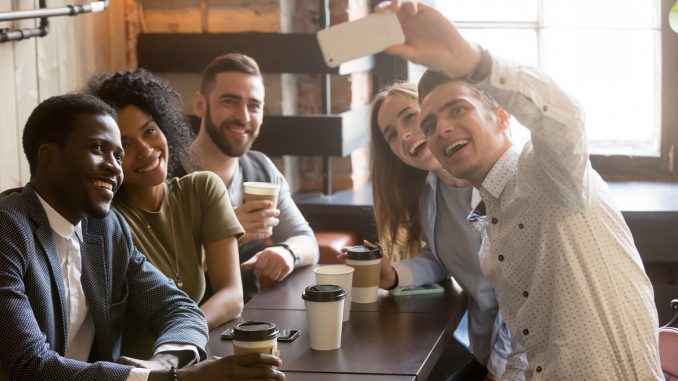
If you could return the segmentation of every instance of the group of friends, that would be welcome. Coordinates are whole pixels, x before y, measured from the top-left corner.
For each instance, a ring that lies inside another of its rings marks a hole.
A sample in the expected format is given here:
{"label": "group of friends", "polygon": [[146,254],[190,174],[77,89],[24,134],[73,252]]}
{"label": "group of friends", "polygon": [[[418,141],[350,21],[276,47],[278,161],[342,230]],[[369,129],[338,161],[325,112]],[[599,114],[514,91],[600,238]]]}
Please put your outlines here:
{"label": "group of friends", "polygon": [[[205,351],[209,331],[241,315],[244,303],[256,292],[258,276],[283,281],[295,268],[317,263],[318,249],[314,234],[293,201],[285,179],[265,154],[250,150],[262,123],[265,89],[256,61],[240,53],[216,57],[204,70],[200,88],[193,97],[193,109],[202,122],[195,138],[183,114],[179,95],[165,81],[142,69],[95,76],[82,92],[49,98],[36,107],[24,127],[23,144],[32,177],[28,185],[2,193],[0,206],[0,379],[23,380],[283,380],[280,358],[262,353],[209,359]],[[652,290],[631,235],[602,178],[590,167],[582,108],[542,72],[498,58],[465,38],[442,14],[424,4],[392,2],[376,9],[397,11],[407,41],[386,50],[429,68],[418,84],[394,83],[375,95],[371,117],[372,175],[375,215],[381,244],[387,254],[382,262],[380,288],[439,282],[452,276],[467,294],[470,362],[450,376],[450,380],[663,380],[657,348],[657,315]],[[280,184],[278,206],[266,200],[243,203],[244,181],[262,181]],[[520,147],[512,141],[509,123],[511,115],[531,131],[531,139]]]}

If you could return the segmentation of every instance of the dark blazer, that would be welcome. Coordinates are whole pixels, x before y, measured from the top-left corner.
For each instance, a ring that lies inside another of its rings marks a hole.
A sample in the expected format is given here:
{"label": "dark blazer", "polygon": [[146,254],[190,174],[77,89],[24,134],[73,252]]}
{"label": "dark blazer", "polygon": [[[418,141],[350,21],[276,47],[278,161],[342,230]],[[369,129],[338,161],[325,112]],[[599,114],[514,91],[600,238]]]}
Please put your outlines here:
{"label": "dark blazer", "polygon": [[9,194],[0,200],[0,362],[10,380],[126,380],[131,368],[113,363],[119,358],[124,315],[127,308],[132,310],[157,333],[156,347],[164,343],[191,344],[197,346],[202,359],[206,357],[207,326],[204,316],[197,306],[165,276],[152,266],[134,246],[129,230],[122,216],[113,210],[104,219],[84,218],[81,223],[83,236],[81,246],[82,268],[81,280],[96,331],[89,362],[82,362],[64,358],[68,322],[60,263],[47,216],[32,187],[29,183],[22,191]]}

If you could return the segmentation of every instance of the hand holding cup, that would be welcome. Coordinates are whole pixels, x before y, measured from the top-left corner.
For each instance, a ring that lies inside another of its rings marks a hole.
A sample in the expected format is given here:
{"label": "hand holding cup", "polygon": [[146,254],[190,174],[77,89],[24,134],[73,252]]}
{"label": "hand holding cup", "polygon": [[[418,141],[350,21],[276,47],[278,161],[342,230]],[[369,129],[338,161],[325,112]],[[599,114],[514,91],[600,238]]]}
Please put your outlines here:
{"label": "hand holding cup", "polygon": [[277,226],[279,222],[278,218],[280,211],[276,208],[278,199],[279,188],[279,184],[260,182],[245,182],[243,185],[243,205],[235,209],[236,216],[246,233],[239,240],[239,244],[243,244],[251,240],[264,239],[271,236],[273,227]]}
{"label": "hand holding cup", "polygon": [[[379,288],[386,289],[390,289],[394,287],[396,280],[396,271],[390,263],[389,259],[385,254],[381,260],[380,275],[379,284]],[[337,260],[342,264],[346,264],[347,255],[348,249],[351,247],[349,246],[342,248],[341,253],[337,256]],[[378,248],[379,245],[366,240],[362,241],[364,246],[370,248]]]}
{"label": "hand holding cup", "polygon": [[208,380],[249,380],[256,379],[282,381],[285,380],[285,375],[275,368],[282,366],[281,360],[274,355],[258,353],[250,353],[243,355],[238,355],[223,357],[212,357],[197,364],[177,370],[179,379],[188,381],[193,380],[207,381]]}

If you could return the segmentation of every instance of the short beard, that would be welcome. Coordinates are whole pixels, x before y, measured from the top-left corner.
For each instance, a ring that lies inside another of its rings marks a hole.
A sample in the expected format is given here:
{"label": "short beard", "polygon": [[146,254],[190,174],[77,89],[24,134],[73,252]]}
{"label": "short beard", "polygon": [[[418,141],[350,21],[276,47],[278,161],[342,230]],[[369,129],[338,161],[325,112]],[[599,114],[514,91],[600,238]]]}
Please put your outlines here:
{"label": "short beard", "polygon": [[256,137],[257,136],[251,136],[249,141],[241,146],[236,146],[222,134],[222,126],[231,122],[230,120],[223,121],[221,127],[214,124],[212,120],[210,105],[208,103],[206,107],[205,124],[206,132],[217,147],[226,155],[232,157],[238,157],[242,156],[249,151]]}

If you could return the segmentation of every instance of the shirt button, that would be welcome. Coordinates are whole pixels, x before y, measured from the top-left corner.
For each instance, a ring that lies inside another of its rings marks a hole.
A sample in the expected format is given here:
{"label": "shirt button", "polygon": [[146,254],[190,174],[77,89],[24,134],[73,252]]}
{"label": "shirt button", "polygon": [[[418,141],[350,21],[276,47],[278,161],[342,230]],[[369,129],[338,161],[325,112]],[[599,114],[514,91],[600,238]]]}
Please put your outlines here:
{"label": "shirt button", "polygon": [[496,217],[492,217],[491,222],[493,224],[497,224],[498,220]]}
{"label": "shirt button", "polygon": [[501,79],[500,77],[499,83],[503,85],[506,83],[506,79],[502,77]]}
{"label": "shirt button", "polygon": [[542,108],[544,112],[547,112],[548,110],[548,106],[543,106],[543,108]]}
{"label": "shirt button", "polygon": [[523,297],[527,298],[529,295],[530,294],[526,291],[525,290],[522,294]]}
{"label": "shirt button", "polygon": [[519,223],[518,227],[520,228],[518,229],[523,229],[524,228],[524,224],[520,223]]}
{"label": "shirt button", "polygon": [[504,256],[503,255],[499,255],[498,258],[499,261],[503,261],[504,260]]}
{"label": "shirt button", "polygon": [[521,332],[525,335],[528,335],[529,334],[529,330],[527,329],[525,329]]}
{"label": "shirt button", "polygon": [[543,370],[541,366],[537,366],[535,370],[536,370],[537,373],[539,373]]}

